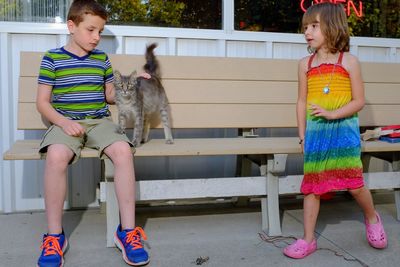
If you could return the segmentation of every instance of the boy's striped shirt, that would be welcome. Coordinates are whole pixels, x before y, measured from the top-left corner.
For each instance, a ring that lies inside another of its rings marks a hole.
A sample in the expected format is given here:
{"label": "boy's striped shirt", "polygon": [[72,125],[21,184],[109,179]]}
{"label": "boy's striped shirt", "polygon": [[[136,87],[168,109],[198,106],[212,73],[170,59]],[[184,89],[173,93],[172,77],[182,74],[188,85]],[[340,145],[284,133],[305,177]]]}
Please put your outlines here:
{"label": "boy's striped shirt", "polygon": [[52,106],[61,114],[75,120],[99,118],[111,116],[105,98],[105,84],[113,82],[113,72],[110,61],[105,53],[96,49],[92,51],[87,55],[83,57],[79,57],[67,51],[63,48],[49,50],[44,56],[41,63],[38,83],[52,86]]}

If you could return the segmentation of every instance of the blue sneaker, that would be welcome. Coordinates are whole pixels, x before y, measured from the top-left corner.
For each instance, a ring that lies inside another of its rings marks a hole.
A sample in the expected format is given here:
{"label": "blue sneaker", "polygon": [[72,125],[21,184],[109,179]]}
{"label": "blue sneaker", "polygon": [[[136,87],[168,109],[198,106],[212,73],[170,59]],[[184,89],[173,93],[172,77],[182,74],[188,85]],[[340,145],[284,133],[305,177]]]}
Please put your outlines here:
{"label": "blue sneaker", "polygon": [[121,225],[119,225],[114,236],[114,241],[117,247],[122,251],[123,257],[126,263],[132,266],[140,266],[145,265],[149,262],[149,258],[148,254],[143,247],[141,240],[143,237],[143,240],[148,240],[144,231],[141,227],[137,227],[134,229],[128,229],[122,230]]}
{"label": "blue sneaker", "polygon": [[40,267],[59,267],[63,266],[64,262],[63,255],[67,248],[68,244],[67,240],[63,232],[60,234],[46,234],[43,236],[42,247],[41,245],[42,252],[39,258],[37,266]]}

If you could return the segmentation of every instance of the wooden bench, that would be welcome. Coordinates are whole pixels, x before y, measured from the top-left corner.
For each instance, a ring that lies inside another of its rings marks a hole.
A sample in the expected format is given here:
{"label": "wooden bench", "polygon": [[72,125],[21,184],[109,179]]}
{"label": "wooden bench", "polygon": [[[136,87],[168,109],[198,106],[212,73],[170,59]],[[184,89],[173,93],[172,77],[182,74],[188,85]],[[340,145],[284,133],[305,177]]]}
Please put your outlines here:
{"label": "wooden bench", "polygon": [[[200,129],[223,128],[240,129],[265,128],[296,128],[295,106],[297,95],[297,60],[257,59],[234,58],[159,56],[163,75],[163,81],[170,103],[173,129]],[[135,157],[174,156],[200,157],[205,156],[236,155],[256,157],[259,165],[260,175],[253,177],[245,173],[243,177],[212,177],[205,179],[172,179],[163,176],[163,180],[137,182],[137,200],[162,200],[251,196],[261,197],[262,229],[268,229],[269,235],[281,235],[279,204],[279,195],[299,193],[302,174],[285,176],[286,160],[287,154],[297,154],[301,152],[297,137],[276,136],[247,138],[242,136],[225,138],[179,138],[175,136],[174,145],[166,145],[163,139],[153,139],[136,150]],[[362,63],[363,75],[365,80],[367,104],[360,114],[360,122],[362,126],[380,126],[400,123],[400,64],[380,63]],[[21,56],[18,107],[18,129],[23,130],[46,129],[46,124],[36,110],[35,103],[37,76],[42,53],[30,52],[23,52]],[[399,159],[400,143],[395,144],[379,141],[362,142],[367,172],[369,156],[378,156],[392,163],[392,172],[365,173],[366,184],[372,189],[400,189]],[[102,184],[102,195],[107,203],[107,246],[113,246],[112,235],[118,223],[118,212],[112,180],[112,166],[106,159],[104,163],[107,182]],[[38,152],[39,140],[18,140],[4,155],[4,160],[29,160],[40,159]],[[134,70],[140,70],[144,61],[143,56],[129,55],[110,55],[113,67],[126,74]],[[81,157],[97,157],[97,152],[92,149],[84,148]],[[400,191],[395,191],[398,219],[400,212]],[[115,106],[111,106],[114,118],[116,114]],[[154,127],[160,127],[156,122]]]}

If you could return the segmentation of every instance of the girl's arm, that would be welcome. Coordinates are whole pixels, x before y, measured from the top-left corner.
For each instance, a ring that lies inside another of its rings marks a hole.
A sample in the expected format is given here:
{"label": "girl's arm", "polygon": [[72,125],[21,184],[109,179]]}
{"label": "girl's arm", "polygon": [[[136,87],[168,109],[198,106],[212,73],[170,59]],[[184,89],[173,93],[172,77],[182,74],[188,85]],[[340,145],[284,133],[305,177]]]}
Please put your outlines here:
{"label": "girl's arm", "polygon": [[350,77],[352,92],[352,100],[346,105],[339,109],[335,111],[335,118],[338,119],[347,117],[351,116],[359,111],[363,108],[365,104],[365,100],[364,85],[361,73],[361,68],[358,58],[348,53],[344,53],[343,64],[349,73]]}
{"label": "girl's arm", "polygon": [[305,57],[307,58],[304,58],[299,61],[298,70],[298,95],[296,109],[297,117],[298,133],[300,140],[304,140],[305,135],[306,121],[306,117],[307,95],[307,74],[308,64],[309,57]]}
{"label": "girl's arm", "polygon": [[361,73],[361,67],[358,58],[348,53],[345,53],[343,59],[343,65],[349,73],[352,91],[352,99],[349,103],[342,107],[336,110],[331,111],[327,111],[316,105],[311,105],[312,113],[314,116],[324,117],[329,120],[345,118],[351,116],[359,111],[364,107],[365,101],[364,89],[364,85]]}

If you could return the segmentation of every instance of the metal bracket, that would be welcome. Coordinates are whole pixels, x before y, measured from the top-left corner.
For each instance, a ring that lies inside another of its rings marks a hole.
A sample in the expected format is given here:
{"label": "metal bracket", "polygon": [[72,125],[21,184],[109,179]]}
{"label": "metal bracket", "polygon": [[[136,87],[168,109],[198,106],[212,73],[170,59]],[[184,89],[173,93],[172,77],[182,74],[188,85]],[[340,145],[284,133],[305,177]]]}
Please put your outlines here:
{"label": "metal bracket", "polygon": [[286,168],[286,163],[288,154],[273,154],[275,155],[271,155],[271,157],[274,157],[269,159],[269,163],[271,162],[271,159],[273,159],[272,162],[273,163],[272,165],[268,164],[268,171],[274,175],[275,176],[280,176],[284,175]]}

